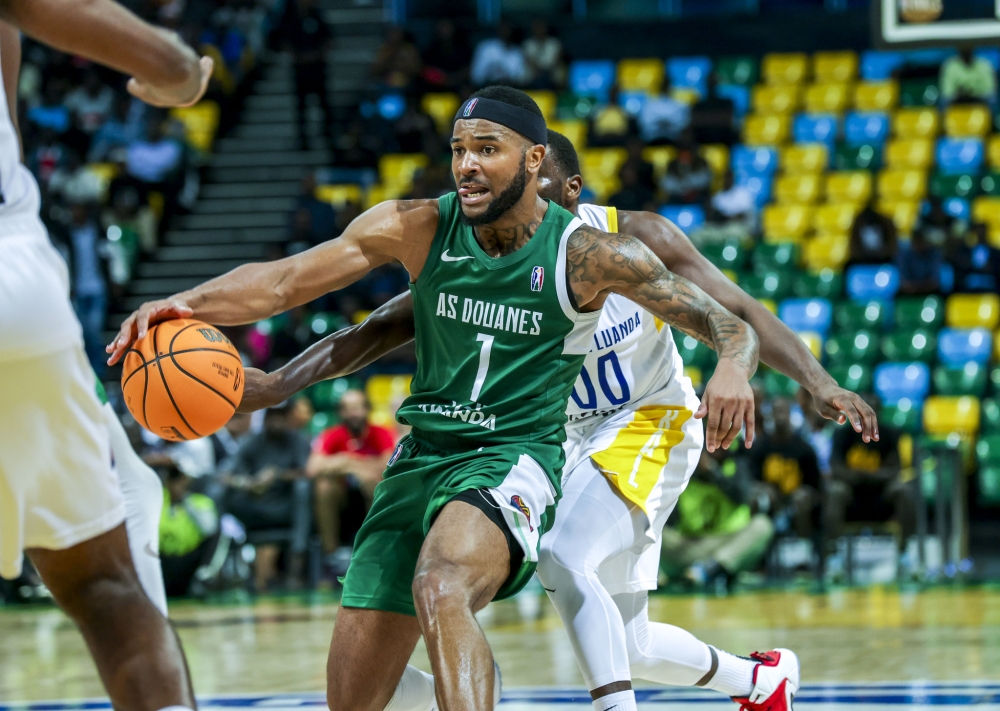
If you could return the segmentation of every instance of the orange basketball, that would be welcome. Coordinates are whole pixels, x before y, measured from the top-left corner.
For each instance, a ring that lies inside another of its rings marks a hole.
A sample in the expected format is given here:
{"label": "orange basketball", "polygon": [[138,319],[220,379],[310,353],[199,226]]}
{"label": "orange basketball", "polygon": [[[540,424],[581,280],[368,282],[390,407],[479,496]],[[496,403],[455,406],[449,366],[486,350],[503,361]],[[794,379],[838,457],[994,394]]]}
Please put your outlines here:
{"label": "orange basketball", "polygon": [[227,337],[214,327],[200,321],[189,319],[175,319],[151,326],[145,337],[139,340],[127,351],[123,363],[122,388],[127,407],[139,423],[154,434],[171,441],[180,441],[194,439],[212,434],[228,422],[242,398],[244,383],[243,367],[236,348]]}

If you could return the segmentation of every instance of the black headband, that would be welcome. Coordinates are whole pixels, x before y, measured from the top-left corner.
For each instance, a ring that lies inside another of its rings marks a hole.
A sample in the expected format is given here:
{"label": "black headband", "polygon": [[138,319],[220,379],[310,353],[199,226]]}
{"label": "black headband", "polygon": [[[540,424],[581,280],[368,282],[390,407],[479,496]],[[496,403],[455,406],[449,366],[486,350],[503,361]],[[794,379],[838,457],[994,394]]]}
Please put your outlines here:
{"label": "black headband", "polygon": [[544,118],[519,107],[507,104],[493,99],[475,97],[466,101],[459,109],[455,116],[455,121],[463,119],[482,119],[498,123],[511,129],[524,136],[535,144],[547,145],[547,127]]}

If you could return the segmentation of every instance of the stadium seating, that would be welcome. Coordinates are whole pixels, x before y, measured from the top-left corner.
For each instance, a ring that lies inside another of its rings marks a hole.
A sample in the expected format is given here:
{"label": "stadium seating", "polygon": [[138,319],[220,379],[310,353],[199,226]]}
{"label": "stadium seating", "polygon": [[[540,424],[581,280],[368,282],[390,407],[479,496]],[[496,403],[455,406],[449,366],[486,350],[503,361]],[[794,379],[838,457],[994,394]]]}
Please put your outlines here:
{"label": "stadium seating", "polygon": [[932,163],[934,159],[934,147],[931,139],[923,138],[904,139],[900,138],[891,140],[886,144],[884,152],[884,162],[888,169],[898,169],[917,168],[926,170]]}
{"label": "stadium seating", "polygon": [[795,332],[810,331],[825,336],[829,330],[832,323],[832,306],[828,300],[816,298],[817,299],[787,299],[780,304],[779,311],[779,318]]}
{"label": "stadium seating", "polygon": [[641,92],[647,94],[654,95],[659,93],[663,82],[665,66],[662,60],[652,58],[650,59],[622,59],[617,66],[617,78],[619,90],[623,92]]}
{"label": "stadium seating", "polygon": [[965,329],[943,328],[938,335],[938,358],[943,364],[951,366],[960,366],[971,361],[981,364],[987,363],[990,358],[993,344],[991,332],[984,328]]}
{"label": "stadium seating", "polygon": [[970,396],[931,396],[924,402],[923,413],[924,431],[931,435],[945,435],[955,432],[970,434],[978,433],[980,422],[980,402],[978,398]]}
{"label": "stadium seating", "polygon": [[761,65],[761,74],[764,81],[769,84],[800,84],[804,82],[808,73],[808,56],[803,53],[769,53],[764,56]]}
{"label": "stadium seating", "polygon": [[839,171],[830,173],[827,179],[826,186],[827,199],[831,203],[847,203],[857,205],[865,205],[872,195],[873,183],[871,173],[867,171]]}
{"label": "stadium seating", "polygon": [[433,119],[439,133],[444,133],[451,130],[455,114],[461,104],[461,99],[454,93],[426,93],[421,100],[421,106],[424,112]]}
{"label": "stadium seating", "polygon": [[928,366],[921,362],[887,362],[877,366],[875,370],[875,390],[883,404],[896,405],[904,399],[917,404],[922,403],[929,393],[930,389],[930,372]]}
{"label": "stadium seating", "polygon": [[879,82],[861,82],[856,86],[854,104],[857,111],[866,112],[888,111],[897,105],[899,97],[899,85],[892,80]]}
{"label": "stadium seating", "polygon": [[918,361],[929,363],[935,359],[937,339],[933,331],[922,329],[914,330],[898,330],[885,334],[881,341],[881,351],[884,359],[891,362],[898,361]]}
{"label": "stadium seating", "polygon": [[715,64],[715,71],[717,79],[720,85],[729,85],[750,86],[756,83],[759,75],[756,58],[743,56],[720,57]]}
{"label": "stadium seating", "polygon": [[991,130],[992,117],[988,108],[981,105],[956,105],[948,108],[944,115],[944,124],[945,132],[949,137],[958,138],[982,138]]}
{"label": "stadium seating", "polygon": [[938,112],[929,108],[915,107],[917,108],[903,108],[896,111],[892,118],[893,133],[899,138],[906,139],[925,139],[936,138],[940,131],[940,121]]}
{"label": "stadium seating", "polygon": [[705,217],[704,210],[699,206],[673,206],[667,205],[660,208],[659,213],[660,214],[673,222],[684,231],[690,231],[699,227],[705,222]]}
{"label": "stadium seating", "polygon": [[821,143],[804,143],[790,146],[783,149],[781,155],[781,167],[788,174],[817,173],[825,171],[829,164],[829,150],[827,146]]}
{"label": "stadium seating", "polygon": [[859,61],[856,53],[849,51],[840,51],[838,52],[818,52],[813,55],[813,71],[816,83],[843,83],[852,81],[857,77]]}
{"label": "stadium seating", "polygon": [[824,348],[828,366],[842,366],[857,363],[871,365],[875,363],[879,355],[877,346],[878,340],[877,334],[873,331],[864,329],[846,333],[840,328],[825,341]]}
{"label": "stadium seating", "polygon": [[981,169],[984,158],[983,142],[977,139],[959,138],[941,138],[938,143],[936,154],[936,158],[939,170],[945,174],[968,173],[976,173]]}
{"label": "stadium seating", "polygon": [[836,116],[823,114],[801,114],[795,118],[793,125],[793,138],[796,143],[821,143],[832,147],[838,132],[838,121]]}
{"label": "stadium seating", "polygon": [[869,112],[865,113],[851,112],[846,115],[844,123],[844,137],[847,144],[853,146],[869,144],[881,144],[888,138],[890,131],[890,118],[888,114],[877,112]]}
{"label": "stadium seating", "polygon": [[607,60],[579,60],[571,63],[569,71],[569,85],[574,94],[594,97],[606,102],[611,88],[616,78],[616,68],[614,62]]}
{"label": "stadium seating", "polygon": [[936,329],[944,323],[945,314],[943,301],[941,297],[936,295],[931,295],[924,297],[905,297],[898,299],[895,304],[895,321],[897,328],[902,330],[918,328],[925,328]]}
{"label": "stadium seating", "polygon": [[985,393],[987,381],[987,367],[974,362],[969,362],[959,367],[940,365],[934,368],[933,375],[934,390],[936,394],[947,396],[970,395],[981,396]]}
{"label": "stadium seating", "polygon": [[744,124],[743,135],[744,142],[750,146],[772,146],[786,142],[790,134],[791,118],[784,114],[753,114],[746,117]]}
{"label": "stadium seating", "polygon": [[804,96],[804,105],[807,112],[814,114],[828,114],[833,113],[838,114],[844,111],[850,106],[852,93],[851,85],[843,83],[827,83],[825,84],[815,84],[807,87]]}
{"label": "stadium seating", "polygon": [[803,249],[803,263],[806,268],[814,272],[819,272],[823,270],[841,270],[849,257],[849,237],[845,234],[830,234],[828,235],[819,235],[807,241]]}
{"label": "stadium seating", "polygon": [[775,200],[780,203],[792,203],[807,204],[816,202],[822,197],[824,182],[821,175],[786,175],[776,178],[773,188]]}
{"label": "stadium seating", "polygon": [[889,79],[894,71],[904,63],[904,55],[900,52],[895,52],[870,50],[861,54],[861,77],[868,81],[877,81]]}
{"label": "stadium seating", "polygon": [[850,268],[847,273],[846,284],[848,296],[856,302],[883,301],[891,301],[894,297],[899,288],[899,273],[895,266],[888,265],[857,265]]}
{"label": "stadium seating", "polygon": [[946,307],[946,322],[948,326],[961,329],[978,328],[995,329],[1000,321],[1000,297],[996,294],[955,294],[947,298]]}
{"label": "stadium seating", "polygon": [[710,58],[702,56],[694,56],[690,57],[673,57],[667,61],[667,70],[672,88],[692,89],[702,96],[707,93],[708,77],[712,70],[712,62]]}

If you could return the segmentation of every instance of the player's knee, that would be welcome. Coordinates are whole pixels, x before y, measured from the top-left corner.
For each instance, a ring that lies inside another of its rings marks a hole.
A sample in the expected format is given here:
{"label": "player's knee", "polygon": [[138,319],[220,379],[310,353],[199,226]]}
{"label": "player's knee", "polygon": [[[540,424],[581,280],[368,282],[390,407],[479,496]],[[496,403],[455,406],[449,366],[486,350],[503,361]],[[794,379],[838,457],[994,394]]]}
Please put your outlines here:
{"label": "player's knee", "polygon": [[468,575],[457,564],[439,562],[431,564],[423,564],[418,567],[412,585],[413,596],[418,615],[426,619],[434,616],[442,609],[458,605],[468,606],[473,593]]}
{"label": "player's knee", "polygon": [[124,610],[128,605],[142,602],[150,604],[134,571],[108,571],[108,572],[77,582],[71,589],[64,591],[59,595],[58,602],[73,619],[82,625],[95,621],[105,616],[108,610]]}
{"label": "player's knee", "polygon": [[327,703],[330,711],[381,711],[384,706],[380,707],[375,705],[370,688],[361,688],[365,685],[332,677],[327,680]]}

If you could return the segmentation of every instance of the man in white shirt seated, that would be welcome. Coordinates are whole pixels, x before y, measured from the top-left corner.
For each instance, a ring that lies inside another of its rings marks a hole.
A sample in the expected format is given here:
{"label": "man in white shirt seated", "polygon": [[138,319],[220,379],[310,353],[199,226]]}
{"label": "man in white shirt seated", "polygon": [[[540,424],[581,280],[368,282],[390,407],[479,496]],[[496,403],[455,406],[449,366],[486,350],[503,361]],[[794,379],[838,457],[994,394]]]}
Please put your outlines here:
{"label": "man in white shirt seated", "polygon": [[724,177],[723,189],[713,195],[710,201],[706,224],[690,236],[698,245],[731,239],[746,239],[756,231],[758,210],[753,192],[744,185],[735,183],[733,171],[728,169]]}

